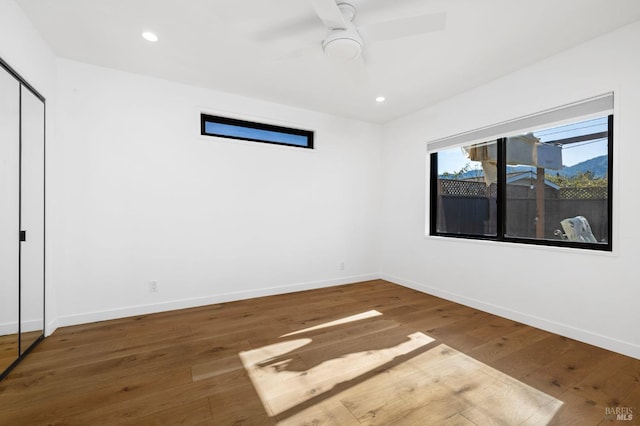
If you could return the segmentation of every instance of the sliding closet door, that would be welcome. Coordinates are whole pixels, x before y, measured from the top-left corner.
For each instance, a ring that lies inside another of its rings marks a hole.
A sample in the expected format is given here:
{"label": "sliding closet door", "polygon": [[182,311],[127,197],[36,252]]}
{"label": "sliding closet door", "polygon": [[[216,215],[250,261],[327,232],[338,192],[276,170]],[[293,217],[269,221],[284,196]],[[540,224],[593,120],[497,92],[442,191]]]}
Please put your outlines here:
{"label": "sliding closet door", "polygon": [[19,225],[19,109],[20,83],[4,70],[0,67],[0,374],[18,358],[19,290],[18,281],[19,261],[18,257],[19,247],[18,237]]}
{"label": "sliding closet door", "polygon": [[44,328],[44,161],[44,103],[23,86],[21,93],[21,173],[20,192],[21,196],[20,211],[21,246],[20,251],[20,349],[22,354],[43,334]]}

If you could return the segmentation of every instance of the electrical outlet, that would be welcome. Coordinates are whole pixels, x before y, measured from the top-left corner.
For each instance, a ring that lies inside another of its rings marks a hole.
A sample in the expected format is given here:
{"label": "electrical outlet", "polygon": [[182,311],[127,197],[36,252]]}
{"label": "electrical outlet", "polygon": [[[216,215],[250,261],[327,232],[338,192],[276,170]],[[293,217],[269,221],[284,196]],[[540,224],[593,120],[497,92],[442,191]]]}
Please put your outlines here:
{"label": "electrical outlet", "polygon": [[155,293],[158,292],[158,285],[157,281],[151,281],[149,284],[149,290],[151,293]]}
{"label": "electrical outlet", "polygon": [[340,266],[340,270],[345,270],[345,263],[346,262],[342,261],[339,266]]}

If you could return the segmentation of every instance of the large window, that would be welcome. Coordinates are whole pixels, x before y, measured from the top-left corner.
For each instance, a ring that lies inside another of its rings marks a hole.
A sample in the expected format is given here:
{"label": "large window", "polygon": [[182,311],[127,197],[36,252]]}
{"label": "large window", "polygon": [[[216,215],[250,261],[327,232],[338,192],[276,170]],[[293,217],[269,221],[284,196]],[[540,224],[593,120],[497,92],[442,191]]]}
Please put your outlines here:
{"label": "large window", "polygon": [[201,135],[212,136],[281,145],[306,148],[313,148],[314,138],[314,132],[307,130],[297,129],[274,125],[247,121],[226,117],[205,114],[201,114]]}
{"label": "large window", "polygon": [[487,140],[449,148],[444,147],[430,154],[431,169],[430,204],[430,235],[495,240],[611,251],[611,220],[613,115],[608,114],[571,121],[563,120],[564,124],[546,127],[520,134],[514,133]]}

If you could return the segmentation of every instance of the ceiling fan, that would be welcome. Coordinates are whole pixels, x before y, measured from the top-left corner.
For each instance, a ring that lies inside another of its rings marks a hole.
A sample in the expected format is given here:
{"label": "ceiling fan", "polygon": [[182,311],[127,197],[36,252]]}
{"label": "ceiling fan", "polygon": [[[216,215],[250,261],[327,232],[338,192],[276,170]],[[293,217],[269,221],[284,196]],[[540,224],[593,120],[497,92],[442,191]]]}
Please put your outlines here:
{"label": "ceiling fan", "polygon": [[446,27],[446,13],[425,14],[405,18],[383,21],[360,26],[355,26],[356,7],[347,0],[310,0],[314,10],[329,32],[322,42],[322,48],[325,55],[336,62],[345,63],[362,58],[365,42],[372,42],[397,39],[442,30]]}

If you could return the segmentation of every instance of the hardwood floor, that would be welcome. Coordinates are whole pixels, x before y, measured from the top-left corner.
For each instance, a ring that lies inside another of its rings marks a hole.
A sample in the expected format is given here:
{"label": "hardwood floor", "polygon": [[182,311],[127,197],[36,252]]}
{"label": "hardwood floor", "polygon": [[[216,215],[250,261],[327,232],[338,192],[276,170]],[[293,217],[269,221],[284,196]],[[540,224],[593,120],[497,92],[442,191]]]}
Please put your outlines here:
{"label": "hardwood floor", "polygon": [[640,361],[383,281],[368,282],[63,328],[46,339],[0,384],[0,425],[149,425],[162,424],[219,425],[545,425],[640,424]]}
{"label": "hardwood floor", "polygon": [[18,333],[5,335],[0,336],[0,372],[3,371],[13,363],[17,357],[19,344],[18,343]]}

